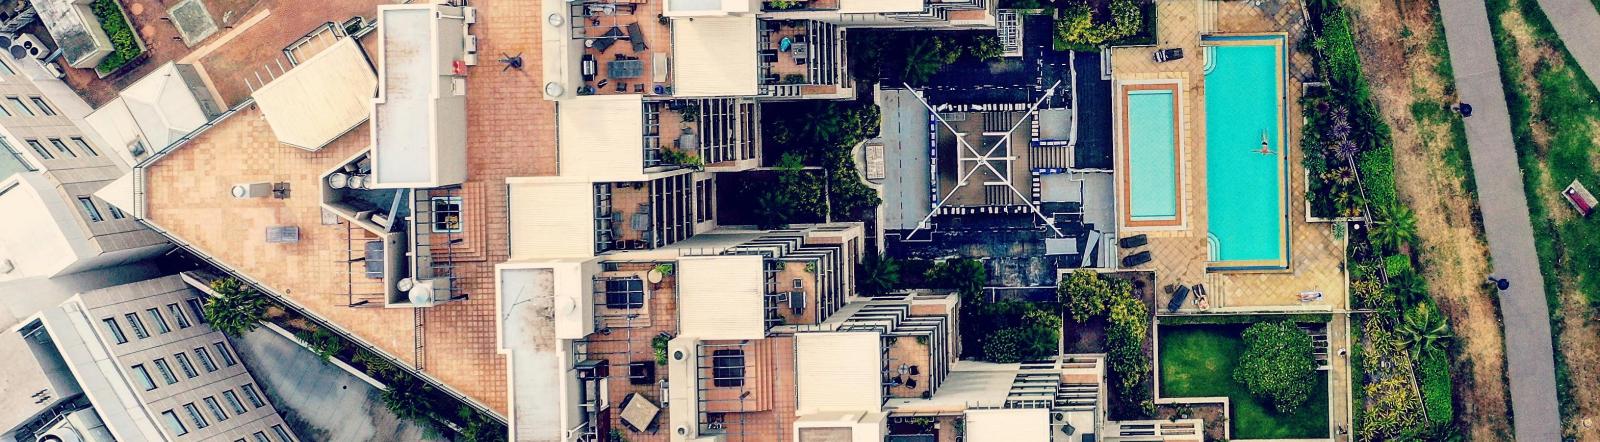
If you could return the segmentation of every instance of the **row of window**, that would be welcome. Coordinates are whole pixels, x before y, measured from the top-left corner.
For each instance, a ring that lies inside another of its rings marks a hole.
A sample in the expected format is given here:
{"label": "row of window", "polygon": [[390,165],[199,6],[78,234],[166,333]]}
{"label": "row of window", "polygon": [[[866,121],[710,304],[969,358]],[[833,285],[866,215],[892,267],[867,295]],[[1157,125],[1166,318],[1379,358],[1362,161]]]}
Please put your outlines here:
{"label": "row of window", "polygon": [[[101,319],[109,336],[118,344],[125,344],[129,341],[117,317],[113,316]],[[137,312],[132,312],[122,315],[138,339],[145,339],[150,337],[151,333]],[[144,311],[161,335],[173,331],[161,308],[149,308]],[[177,303],[170,303],[165,306],[167,311],[175,320],[178,329],[189,328],[192,324],[184,309]],[[200,298],[190,298],[184,301],[196,320],[200,323],[206,322]],[[121,212],[113,212],[114,216]]]}
{"label": "row of window", "polygon": [[[156,390],[158,386],[145,364],[134,364],[130,368],[135,378],[146,391]],[[209,373],[217,371],[219,367],[210,350],[203,346],[192,349],[194,354],[204,370]],[[156,358],[151,362],[166,385],[176,384],[179,380],[165,358]],[[199,374],[187,353],[175,353],[173,357],[186,378],[197,378]],[[211,347],[221,359],[223,366],[231,367],[237,364],[237,360],[223,340],[212,343]]]}
{"label": "row of window", "polygon": [[[40,96],[28,96],[26,103],[21,96],[7,96],[4,100],[10,103],[11,107],[19,111],[25,116],[36,116],[40,115],[49,116],[53,116],[57,115],[56,111]],[[11,110],[4,106],[0,106],[0,116],[10,117],[16,115]],[[33,108],[29,107],[28,102],[33,103]]]}
{"label": "row of window", "polygon": [[[42,160],[55,160],[58,156],[43,144],[47,141],[55,151],[71,158],[79,158],[80,154],[92,157],[97,157],[101,154],[82,137],[68,137],[71,145],[59,138],[48,138],[43,142],[36,139],[26,139],[25,141],[28,145]],[[26,159],[18,149],[5,138],[0,137],[0,146],[28,171],[38,171],[34,164]]]}
{"label": "row of window", "polygon": [[[92,222],[101,222],[106,220],[94,198],[87,196],[79,196],[77,200],[86,218]],[[122,219],[126,218],[126,214],[116,207],[105,203],[107,211],[112,219]]]}
{"label": "row of window", "polygon": [[[183,412],[188,418],[188,425],[181,419],[176,409],[170,409],[162,412],[163,423],[173,435],[182,436],[190,432],[189,424],[196,429],[208,428],[214,420],[219,423],[230,419],[230,409],[233,417],[249,412],[239,394],[232,388],[221,391],[222,401],[227,403],[227,408],[214,396],[207,396],[201,399],[201,405],[192,402],[181,405]],[[252,408],[262,408],[266,404],[253,384],[245,383],[239,389]],[[279,442],[294,442],[294,440],[281,425],[273,425],[270,429]],[[266,437],[265,432],[255,432],[254,436],[256,441],[273,442]],[[200,408],[201,406],[205,407],[205,413]]]}

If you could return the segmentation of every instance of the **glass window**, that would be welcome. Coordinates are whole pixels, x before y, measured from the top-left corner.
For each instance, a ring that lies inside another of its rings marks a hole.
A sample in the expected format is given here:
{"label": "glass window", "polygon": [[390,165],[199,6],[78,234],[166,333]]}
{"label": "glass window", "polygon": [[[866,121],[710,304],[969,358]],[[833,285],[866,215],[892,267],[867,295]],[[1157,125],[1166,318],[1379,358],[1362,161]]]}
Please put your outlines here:
{"label": "glass window", "polygon": [[44,159],[55,159],[54,155],[49,152],[38,140],[29,139],[25,141],[34,151]]}
{"label": "glass window", "polygon": [[282,425],[273,425],[271,428],[274,434],[280,442],[294,442],[293,438],[287,432]]}
{"label": "glass window", "polygon": [[229,389],[222,392],[225,400],[233,411],[236,416],[247,412],[246,408],[240,400],[237,394],[233,390]]}
{"label": "glass window", "polygon": [[459,196],[432,197],[432,217],[433,231],[437,233],[461,233],[462,227],[460,219],[462,200]]}
{"label": "glass window", "polygon": [[203,368],[208,372],[214,372],[217,370],[217,366],[206,348],[202,347],[194,348],[194,350]]}
{"label": "glass window", "polygon": [[101,156],[96,149],[95,149],[82,138],[80,137],[72,137],[71,139],[79,148],[81,150],[85,152],[91,156]]}
{"label": "glass window", "polygon": [[53,116],[56,114],[52,107],[40,96],[31,96],[30,100],[44,115]]}
{"label": "glass window", "polygon": [[20,97],[11,96],[6,98],[12,105],[14,107],[20,110],[24,114],[28,116],[35,116],[36,114],[30,109],[27,106]]}
{"label": "glass window", "polygon": [[186,314],[185,314],[177,303],[171,303],[166,306],[169,314],[173,316],[177,324],[180,329],[187,328],[191,326]]}
{"label": "glass window", "polygon": [[643,288],[643,280],[636,278],[610,279],[605,281],[606,307],[614,309],[638,309],[643,307],[645,298]]}
{"label": "glass window", "polygon": [[113,219],[126,219],[126,214],[116,207],[108,204],[107,207],[109,213]]}
{"label": "glass window", "polygon": [[79,156],[69,148],[61,139],[52,138],[48,140],[52,146],[56,148],[59,152],[67,154],[67,156],[75,158]]}
{"label": "glass window", "polygon": [[9,154],[15,158],[17,162],[23,166],[28,171],[35,171],[39,170],[12,145],[4,138],[0,138],[0,144]]}
{"label": "glass window", "polygon": [[196,378],[199,374],[195,369],[185,353],[175,353],[174,357],[180,368],[188,378]]}
{"label": "glass window", "polygon": [[183,406],[191,421],[198,428],[205,428],[209,426],[209,422],[194,403],[185,403]]}
{"label": "glass window", "polygon": [[713,378],[715,387],[738,387],[743,385],[745,368],[744,353],[739,349],[725,349],[713,351]]}
{"label": "glass window", "polygon": [[221,358],[225,366],[232,366],[236,364],[236,360],[224,342],[221,341],[213,343],[213,347]]}
{"label": "glass window", "polygon": [[169,432],[170,432],[177,436],[187,435],[188,431],[173,410],[167,410],[162,412],[163,421]]}
{"label": "glass window", "polygon": [[145,311],[150,317],[158,332],[163,334],[171,332],[171,328],[158,308],[149,308]]}
{"label": "glass window", "polygon": [[219,422],[227,420],[228,416],[215,398],[211,396],[208,396],[202,399],[207,409],[215,419]]}
{"label": "glass window", "polygon": [[16,75],[16,71],[5,62],[0,61],[0,72],[3,72],[7,75]]}
{"label": "glass window", "polygon": [[143,364],[135,364],[131,368],[135,378],[146,391],[157,389],[157,386],[147,369]]}
{"label": "glass window", "polygon": [[257,408],[265,406],[265,404],[257,392],[252,384],[245,384],[240,388],[252,406]]}
{"label": "glass window", "polygon": [[134,332],[136,337],[140,339],[144,339],[150,336],[139,317],[133,313],[128,313],[123,316],[129,323]]}
{"label": "glass window", "polygon": [[0,106],[0,116],[9,117],[13,116],[13,114],[7,109],[3,106]]}
{"label": "glass window", "polygon": [[254,432],[253,437],[255,442],[272,442],[268,438],[264,432]]}
{"label": "glass window", "polygon": [[77,199],[84,214],[92,222],[100,222],[104,220],[102,215],[90,197],[78,197]]}
{"label": "glass window", "polygon": [[129,342],[116,319],[113,317],[103,318],[102,321],[106,328],[109,335],[115,340],[117,344],[123,344]]}
{"label": "glass window", "polygon": [[163,358],[156,358],[153,362],[161,376],[168,385],[174,384],[178,382],[178,380],[168,364]]}
{"label": "glass window", "polygon": [[198,322],[203,324],[207,322],[202,305],[203,305],[201,299],[197,298],[191,298],[185,301],[191,312],[195,317]]}

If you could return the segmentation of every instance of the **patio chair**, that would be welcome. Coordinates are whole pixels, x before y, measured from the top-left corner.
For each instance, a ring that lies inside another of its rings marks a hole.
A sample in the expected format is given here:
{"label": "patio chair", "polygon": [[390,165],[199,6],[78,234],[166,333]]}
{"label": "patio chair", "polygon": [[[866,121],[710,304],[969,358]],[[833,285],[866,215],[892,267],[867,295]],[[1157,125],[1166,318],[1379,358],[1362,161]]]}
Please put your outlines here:
{"label": "patio chair", "polygon": [[1150,251],[1142,251],[1124,258],[1123,258],[1122,263],[1124,267],[1135,267],[1151,262],[1152,258]]}
{"label": "patio chair", "polygon": [[1132,236],[1126,237],[1119,239],[1119,246],[1122,248],[1136,248],[1148,244],[1148,237],[1144,233]]}
{"label": "patio chair", "polygon": [[631,43],[633,52],[637,53],[649,49],[644,39],[644,35],[640,26],[637,22],[627,25],[627,36]]}
{"label": "patio chair", "polygon": [[1172,297],[1167,306],[1168,312],[1176,312],[1180,309],[1190,293],[1190,290],[1188,286],[1179,286],[1172,296]]}
{"label": "patio chair", "polygon": [[1184,54],[1182,48],[1167,48],[1165,49],[1159,49],[1151,55],[1154,62],[1161,63],[1178,60],[1184,58]]}

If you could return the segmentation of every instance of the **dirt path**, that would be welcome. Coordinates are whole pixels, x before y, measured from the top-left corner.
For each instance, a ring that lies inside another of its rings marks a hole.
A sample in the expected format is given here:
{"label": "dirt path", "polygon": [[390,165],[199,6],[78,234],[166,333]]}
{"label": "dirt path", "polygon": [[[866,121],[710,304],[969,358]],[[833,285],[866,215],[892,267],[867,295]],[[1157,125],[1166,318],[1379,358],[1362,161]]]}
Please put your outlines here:
{"label": "dirt path", "polygon": [[1474,440],[1505,440],[1509,433],[1503,338],[1496,303],[1478,284],[1487,277],[1486,247],[1475,219],[1477,209],[1474,197],[1467,189],[1464,143],[1444,106],[1453,101],[1448,78],[1441,70],[1442,37],[1436,27],[1437,15],[1430,1],[1372,1],[1346,3],[1356,16],[1364,66],[1380,109],[1393,129],[1397,191],[1416,214],[1424,269],[1433,298],[1448,317],[1461,346],[1455,369],[1458,403],[1457,420]]}
{"label": "dirt path", "polygon": [[[1600,325],[1595,322],[1588,300],[1578,289],[1580,282],[1567,270],[1559,273],[1561,306],[1555,311],[1560,315],[1556,350],[1563,358],[1569,380],[1557,388],[1565,388],[1571,404],[1563,404],[1563,418],[1567,435],[1581,441],[1600,441],[1600,434],[1595,428],[1600,422],[1600,392],[1593,387],[1600,386]],[[1567,59],[1549,45],[1535,37],[1535,32],[1520,12],[1520,2],[1533,0],[1509,0],[1510,6],[1506,12],[1490,19],[1497,21],[1515,43],[1521,78],[1509,79],[1512,84],[1531,85],[1520,89],[1530,102],[1531,131],[1536,155],[1550,162],[1549,152],[1555,128],[1548,126],[1550,119],[1540,111],[1544,97],[1534,85],[1538,84],[1536,65],[1544,64],[1548,71],[1576,75],[1567,65]],[[1572,216],[1570,210],[1557,198],[1542,198],[1546,213],[1555,224],[1562,225]],[[1554,194],[1562,184],[1555,183],[1550,174],[1549,163],[1528,172],[1539,174],[1547,194]],[[1600,121],[1590,118],[1586,129],[1591,140],[1599,131]],[[1562,127],[1564,131],[1585,130],[1580,127]],[[1546,220],[1535,218],[1534,224],[1543,224]]]}

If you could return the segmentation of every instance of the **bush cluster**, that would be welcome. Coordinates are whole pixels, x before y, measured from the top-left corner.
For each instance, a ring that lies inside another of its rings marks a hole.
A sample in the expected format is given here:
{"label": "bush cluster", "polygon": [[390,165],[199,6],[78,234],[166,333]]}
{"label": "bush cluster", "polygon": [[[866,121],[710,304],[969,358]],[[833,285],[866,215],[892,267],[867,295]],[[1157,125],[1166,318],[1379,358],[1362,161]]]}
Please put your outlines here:
{"label": "bush cluster", "polygon": [[121,12],[121,8],[115,0],[95,0],[91,5],[92,10],[103,30],[111,41],[113,48],[113,52],[105,57],[97,67],[100,72],[107,73],[114,72],[134,60],[143,53],[133,29]]}

